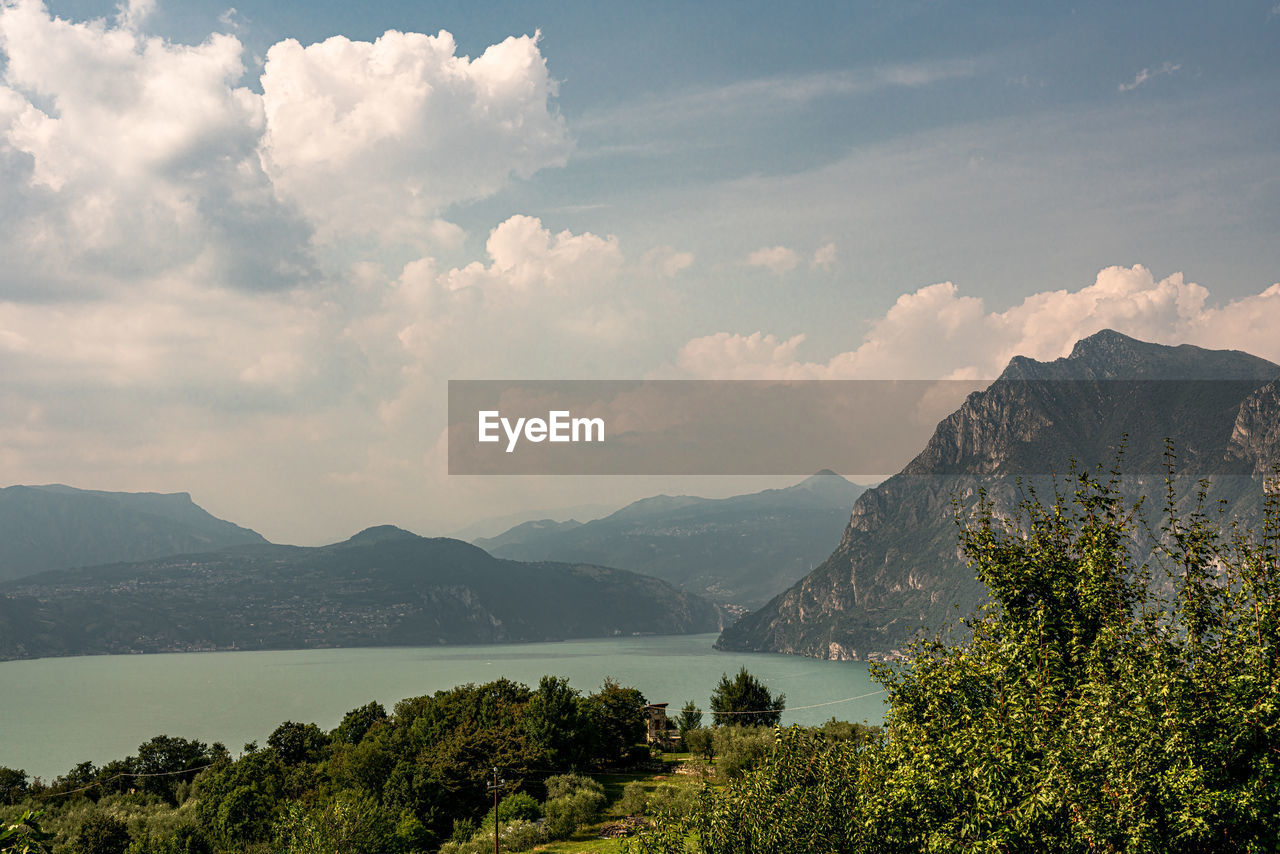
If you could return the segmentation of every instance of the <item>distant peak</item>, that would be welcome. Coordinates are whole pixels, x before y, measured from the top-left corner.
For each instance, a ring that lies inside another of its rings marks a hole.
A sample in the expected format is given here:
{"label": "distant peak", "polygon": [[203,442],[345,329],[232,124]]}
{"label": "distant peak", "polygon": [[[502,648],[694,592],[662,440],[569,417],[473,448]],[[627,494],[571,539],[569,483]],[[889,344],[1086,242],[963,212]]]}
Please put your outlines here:
{"label": "distant peak", "polygon": [[830,469],[824,468],[814,473],[811,477],[839,477],[838,474]]}
{"label": "distant peak", "polygon": [[379,543],[406,540],[415,540],[421,538],[417,535],[393,525],[380,525],[364,529],[341,544],[354,546],[371,545]]}
{"label": "distant peak", "polygon": [[1013,380],[1268,380],[1280,373],[1280,367],[1266,360],[1237,350],[1212,350],[1188,344],[1170,345],[1143,341],[1110,329],[1104,329],[1076,341],[1068,357],[1045,362],[1022,356],[1012,358],[1001,378]]}
{"label": "distant peak", "polygon": [[1144,342],[1108,328],[1080,339],[1076,342],[1068,358],[1075,359],[1083,358],[1095,353],[1101,353],[1110,354],[1119,351],[1130,351],[1140,349],[1152,350],[1167,349],[1161,345]]}

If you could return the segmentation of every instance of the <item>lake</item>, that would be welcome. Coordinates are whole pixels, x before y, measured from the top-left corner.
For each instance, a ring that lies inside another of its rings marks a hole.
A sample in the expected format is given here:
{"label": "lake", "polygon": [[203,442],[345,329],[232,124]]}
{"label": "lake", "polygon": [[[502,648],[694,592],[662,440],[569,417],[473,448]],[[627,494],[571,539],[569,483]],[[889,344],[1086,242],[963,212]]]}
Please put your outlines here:
{"label": "lake", "polygon": [[692,698],[707,712],[710,694],[723,672],[734,673],[743,666],[788,700],[783,723],[818,724],[830,718],[879,724],[884,714],[883,697],[863,662],[829,662],[795,656],[722,652],[712,649],[715,634],[501,645],[234,652],[78,657],[0,662],[0,764],[51,780],[85,759],[98,764],[135,753],[139,744],[159,734],[223,743],[236,755],[249,740],[264,746],[268,735],[284,720],[316,723],[326,730],[334,728],[347,711],[376,699],[390,710],[395,701],[471,682],[482,683],[505,677],[534,686],[543,674],[563,676],[585,694],[597,689],[606,676],[641,690],[650,702],[669,702],[675,710]]}

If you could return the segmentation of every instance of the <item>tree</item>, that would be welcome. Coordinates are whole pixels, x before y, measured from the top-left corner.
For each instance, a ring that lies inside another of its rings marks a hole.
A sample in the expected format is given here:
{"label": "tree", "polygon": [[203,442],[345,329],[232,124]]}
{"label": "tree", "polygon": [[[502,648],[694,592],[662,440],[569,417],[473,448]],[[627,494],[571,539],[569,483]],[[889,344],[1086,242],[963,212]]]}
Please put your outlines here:
{"label": "tree", "polygon": [[353,745],[358,744],[375,724],[385,721],[388,717],[385,709],[380,703],[371,702],[347,713],[340,724],[333,733],[333,739],[336,743]]}
{"label": "tree", "polygon": [[732,680],[725,673],[712,694],[710,703],[715,725],[736,724],[751,726],[775,726],[779,724],[785,704],[785,694],[779,692],[775,697],[764,684],[746,670],[745,665]]}
{"label": "tree", "polygon": [[275,750],[285,765],[295,765],[305,762],[313,762],[319,760],[330,740],[315,723],[304,724],[287,720],[277,727],[267,739],[268,746]]}
{"label": "tree", "polygon": [[631,747],[644,740],[646,727],[644,716],[645,698],[638,689],[620,686],[614,679],[606,678],[599,691],[588,696],[583,703],[582,708],[592,730],[594,749],[594,756],[606,762],[615,762],[621,759]]}
{"label": "tree", "polygon": [[1148,525],[1138,506],[1121,495],[1118,474],[1106,482],[1078,474],[1073,497],[1057,491],[1047,507],[1032,492],[1009,519],[983,498],[975,516],[962,518],[962,549],[993,599],[966,621],[969,632],[957,642],[938,637],[916,641],[903,664],[875,666],[872,673],[887,687],[889,707],[882,735],[834,740],[795,727],[786,730],[758,768],[715,792],[707,790],[696,814],[689,822],[665,822],[644,835],[631,850],[651,854],[683,854],[690,837],[701,854],[780,854],[797,851],[1153,851],[1204,852],[1273,850],[1280,835],[1280,620],[1280,497],[1268,497],[1260,536],[1217,528],[1204,508],[1204,489],[1180,519],[1171,485],[1162,525]]}
{"label": "tree", "polygon": [[700,728],[702,720],[702,712],[695,704],[693,700],[688,700],[681,710],[676,720],[677,726],[681,735],[682,742],[688,732]]}
{"label": "tree", "polygon": [[153,738],[140,746],[133,767],[135,787],[159,796],[171,802],[175,802],[175,789],[178,783],[191,781],[201,767],[212,763],[217,754],[202,742],[160,735]]}
{"label": "tree", "polygon": [[0,766],[0,805],[13,805],[19,803],[26,795],[29,789],[28,779],[25,771],[4,766]]}
{"label": "tree", "polygon": [[546,675],[541,678],[538,687],[526,706],[524,718],[525,728],[531,742],[542,754],[542,761],[559,771],[574,767],[586,761],[589,746],[583,732],[586,725],[580,706],[580,693],[569,686],[568,679]]}

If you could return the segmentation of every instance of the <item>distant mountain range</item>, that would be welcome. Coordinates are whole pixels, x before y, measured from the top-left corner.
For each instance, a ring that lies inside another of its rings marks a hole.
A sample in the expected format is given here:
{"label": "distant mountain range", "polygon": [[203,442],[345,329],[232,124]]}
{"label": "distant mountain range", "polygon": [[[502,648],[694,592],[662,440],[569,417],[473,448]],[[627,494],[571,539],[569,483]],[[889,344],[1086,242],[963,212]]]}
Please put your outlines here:
{"label": "distant mountain range", "polygon": [[757,607],[815,568],[839,541],[855,500],[866,489],[830,471],[822,471],[793,486],[721,499],[662,495],[637,501],[606,517],[589,522],[541,520],[518,525],[495,537],[474,539],[474,543],[497,556],[523,560],[558,560],[620,567],[662,579],[725,605]]}
{"label": "distant mountain range", "polygon": [[137,561],[183,553],[208,552],[231,546],[268,543],[259,533],[212,516],[193,502],[189,494],[131,493],[82,490],[60,485],[16,486],[0,489],[0,581],[49,570],[127,561]]}
{"label": "distant mountain range", "polygon": [[714,631],[721,627],[719,612],[710,602],[655,579],[622,570],[572,563],[523,563],[495,558],[473,545],[446,538],[427,539],[393,527],[371,528],[342,543],[315,548],[263,544],[234,547],[214,553],[44,573],[0,584],[0,659],[76,654],[515,642],[641,634],[663,634]]}
{"label": "distant mountain range", "polygon": [[957,411],[941,422],[923,451],[897,475],[859,496],[838,547],[819,567],[756,611],[724,630],[717,644],[721,649],[781,652],[836,659],[873,658],[892,653],[919,629],[933,629],[969,611],[984,598],[984,591],[958,553],[953,498],[972,508],[980,488],[987,490],[1000,512],[1010,512],[1019,498],[1019,476],[1043,496],[1052,495],[1051,473],[1065,475],[1073,458],[1088,470],[1112,468],[1122,443],[1127,448],[1120,464],[1127,494],[1152,496],[1155,508],[1163,505],[1163,439],[1171,438],[1187,482],[1200,473],[1213,473],[1210,500],[1223,499],[1230,509],[1229,517],[1256,524],[1262,504],[1262,477],[1280,458],[1280,366],[1241,352],[1148,344],[1106,329],[1077,343],[1069,357],[1045,363],[1017,356],[991,387],[971,395]]}

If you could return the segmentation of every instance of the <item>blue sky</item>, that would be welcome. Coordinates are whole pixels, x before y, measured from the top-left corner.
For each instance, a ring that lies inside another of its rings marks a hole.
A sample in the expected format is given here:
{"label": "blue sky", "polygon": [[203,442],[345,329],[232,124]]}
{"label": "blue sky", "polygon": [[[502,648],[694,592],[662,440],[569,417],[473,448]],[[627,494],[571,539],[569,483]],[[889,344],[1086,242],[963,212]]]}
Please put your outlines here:
{"label": "blue sky", "polygon": [[1052,359],[1104,325],[1159,342],[1238,347],[1278,361],[1280,312],[1280,8],[1271,3],[1181,4],[848,3],[842,4],[370,3],[21,2],[0,4],[0,420],[0,463],[11,481],[192,492],[198,502],[281,541],[321,542],[382,521],[433,534],[520,509],[619,502],[662,490],[722,494],[760,484],[726,479],[448,478],[443,469],[444,384],[451,378],[807,377],[993,377],[1014,353]]}

